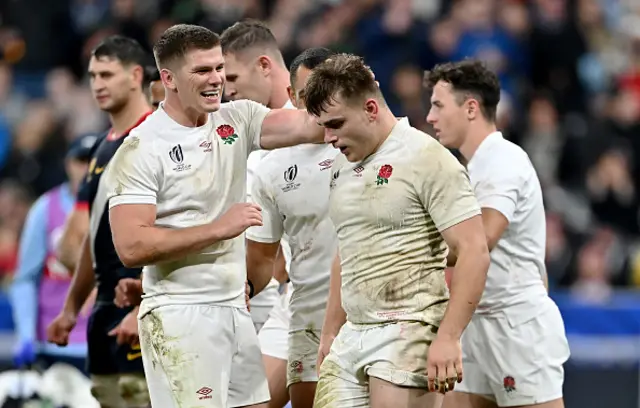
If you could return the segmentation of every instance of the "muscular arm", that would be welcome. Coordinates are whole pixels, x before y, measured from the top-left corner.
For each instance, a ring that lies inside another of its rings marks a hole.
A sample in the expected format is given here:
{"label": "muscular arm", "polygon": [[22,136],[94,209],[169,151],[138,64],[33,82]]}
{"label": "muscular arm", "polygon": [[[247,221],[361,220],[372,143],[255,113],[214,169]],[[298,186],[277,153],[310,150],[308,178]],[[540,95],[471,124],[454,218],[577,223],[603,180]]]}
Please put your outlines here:
{"label": "muscular arm", "polygon": [[438,335],[450,338],[459,339],[463,331],[468,324],[479,302],[484,289],[489,265],[489,254],[481,216],[474,216],[443,231],[442,234],[451,251],[458,255],[451,283],[450,293],[450,301],[439,329]]}
{"label": "muscular arm", "polygon": [[330,281],[330,287],[325,317],[322,329],[322,337],[328,337],[332,340],[336,337],[341,327],[346,323],[346,314],[341,304],[341,262],[339,254],[337,253],[331,268]]}
{"label": "muscular arm", "polygon": [[72,316],[77,317],[95,286],[95,276],[91,257],[89,237],[86,233],[82,242],[79,257],[71,284],[65,300],[62,312]]}
{"label": "muscular arm", "polygon": [[83,239],[89,228],[89,219],[88,210],[80,208],[76,206],[69,216],[66,222],[63,233],[57,248],[59,261],[70,271],[75,270],[80,254]]}
{"label": "muscular arm", "polygon": [[156,214],[156,206],[147,204],[122,204],[111,208],[109,212],[110,222],[114,245],[118,256],[125,266],[133,268],[180,259],[186,255],[198,252],[210,246],[223,240],[215,222],[199,226],[179,229],[169,229],[155,226]]}
{"label": "muscular arm", "polygon": [[253,296],[257,295],[267,286],[274,274],[277,258],[280,251],[280,242],[266,243],[257,242],[247,238],[247,278],[253,285],[254,291]]}
{"label": "muscular arm", "polygon": [[[491,252],[495,247],[509,224],[509,223],[505,216],[497,210],[490,208],[482,208],[482,221],[485,233],[487,245],[490,252]],[[455,252],[450,250],[447,257],[447,266],[453,266],[456,264],[457,258]]]}
{"label": "muscular arm", "polygon": [[267,114],[262,124],[260,139],[260,146],[267,150],[307,143],[319,143],[323,142],[324,131],[322,127],[318,125],[314,118],[305,111],[301,110],[283,109],[274,109]]}

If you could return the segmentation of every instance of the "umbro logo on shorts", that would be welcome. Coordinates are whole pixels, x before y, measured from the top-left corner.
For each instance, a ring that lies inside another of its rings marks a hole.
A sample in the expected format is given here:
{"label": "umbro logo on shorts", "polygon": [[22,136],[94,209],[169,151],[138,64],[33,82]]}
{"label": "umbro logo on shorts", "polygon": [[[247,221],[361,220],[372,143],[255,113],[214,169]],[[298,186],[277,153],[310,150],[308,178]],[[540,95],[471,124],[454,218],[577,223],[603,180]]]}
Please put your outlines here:
{"label": "umbro logo on shorts", "polygon": [[200,395],[199,398],[199,400],[211,399],[213,397],[210,395],[213,391],[211,388],[207,387],[203,387],[196,391],[196,393]]}

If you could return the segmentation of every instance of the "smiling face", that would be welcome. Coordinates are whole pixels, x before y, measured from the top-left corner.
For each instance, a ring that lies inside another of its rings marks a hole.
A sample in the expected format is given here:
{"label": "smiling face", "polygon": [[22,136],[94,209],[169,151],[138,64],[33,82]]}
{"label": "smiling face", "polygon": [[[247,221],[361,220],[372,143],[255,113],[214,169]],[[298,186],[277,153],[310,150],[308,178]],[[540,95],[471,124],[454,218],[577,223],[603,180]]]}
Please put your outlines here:
{"label": "smiling face", "polygon": [[326,111],[321,112],[317,119],[319,124],[325,128],[324,142],[331,144],[342,152],[350,162],[358,162],[363,160],[373,152],[378,144],[374,136],[376,123],[375,119],[379,110],[379,102],[371,97],[362,103],[352,102],[348,103],[339,96],[335,96],[331,104],[326,105]]}
{"label": "smiling face", "polygon": [[458,149],[464,141],[469,124],[468,116],[469,104],[472,99],[459,100],[461,97],[454,91],[450,83],[439,81],[433,88],[431,99],[431,108],[427,117],[427,122],[433,126],[435,131],[435,136],[444,147]]}
{"label": "smiling face", "polygon": [[183,109],[204,113],[219,111],[225,79],[224,59],[220,45],[209,49],[193,49],[187,52],[181,61],[175,63],[174,70],[166,68],[161,70],[162,83],[171,91],[176,92]]}

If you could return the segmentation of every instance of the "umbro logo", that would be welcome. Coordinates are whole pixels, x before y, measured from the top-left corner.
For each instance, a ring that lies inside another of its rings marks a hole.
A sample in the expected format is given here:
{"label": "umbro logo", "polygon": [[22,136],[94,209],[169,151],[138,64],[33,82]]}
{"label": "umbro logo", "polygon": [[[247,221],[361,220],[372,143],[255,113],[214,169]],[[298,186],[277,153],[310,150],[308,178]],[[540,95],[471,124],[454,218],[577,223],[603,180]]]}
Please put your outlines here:
{"label": "umbro logo", "polygon": [[203,387],[196,391],[196,393],[200,395],[198,398],[200,400],[210,399],[213,397],[210,395],[213,391],[211,388],[207,387]]}
{"label": "umbro logo", "polygon": [[322,171],[328,169],[330,169],[334,161],[335,160],[329,159],[327,159],[317,164],[320,166],[320,170]]}

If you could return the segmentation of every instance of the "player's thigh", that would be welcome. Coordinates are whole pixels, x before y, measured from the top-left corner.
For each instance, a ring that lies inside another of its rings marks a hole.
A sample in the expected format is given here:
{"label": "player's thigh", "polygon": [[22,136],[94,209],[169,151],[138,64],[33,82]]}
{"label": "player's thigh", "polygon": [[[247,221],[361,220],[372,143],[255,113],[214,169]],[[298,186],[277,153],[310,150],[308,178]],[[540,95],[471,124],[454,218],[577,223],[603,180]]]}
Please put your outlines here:
{"label": "player's thigh", "polygon": [[465,392],[455,391],[446,394],[441,408],[498,408],[497,404],[493,400],[489,399],[485,396]]}
{"label": "player's thigh", "polygon": [[286,385],[286,380],[287,360],[278,358],[263,354],[262,356],[269,388],[270,400],[268,404],[268,408],[283,408],[289,400],[289,394]]}
{"label": "player's thigh", "polygon": [[317,387],[317,382],[297,382],[289,386],[289,393],[291,401],[291,408],[313,408],[314,404],[314,399]]}
{"label": "player's thigh", "polygon": [[248,311],[240,309],[233,309],[233,326],[235,330],[235,338],[236,342],[235,351],[232,357],[228,393],[228,406],[231,408],[257,405],[270,401],[269,389],[258,338],[253,326],[252,320]]}
{"label": "player's thigh", "polygon": [[[232,356],[239,351],[236,342],[234,309],[230,307],[223,307],[200,305],[174,305],[158,307],[140,318],[139,322],[140,340],[146,377],[152,406],[160,408],[168,408],[188,406],[211,407],[227,406]],[[255,334],[251,324],[251,333]]]}
{"label": "player's thigh", "polygon": [[91,385],[91,394],[98,402],[102,408],[128,408],[125,402],[118,391],[119,387],[119,375],[115,374],[110,375],[90,375]]}
{"label": "player's thigh", "polygon": [[314,398],[314,408],[341,408],[345,407],[356,408],[369,408],[369,393],[368,386],[352,376],[349,369],[348,363],[338,358],[332,345],[332,350],[325,359],[322,364]]}
{"label": "player's thigh", "polygon": [[318,382],[318,370],[316,366],[318,353],[320,342],[320,332],[310,329],[291,331],[288,336],[288,345],[289,353],[288,357],[287,386],[302,382]]}
{"label": "player's thigh", "polygon": [[369,385],[370,399],[370,408],[440,408],[443,400],[443,395],[438,393],[431,393],[425,388],[402,387],[374,377],[370,377]]}
{"label": "player's thigh", "polygon": [[525,322],[514,324],[505,318],[497,319],[484,319],[483,334],[477,341],[482,342],[485,350],[487,372],[497,404],[501,407],[513,407],[537,405],[561,399],[564,380],[564,370],[563,365],[569,357],[569,349],[561,316],[556,304],[549,308],[539,315]]}

